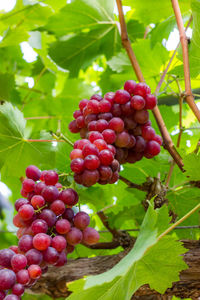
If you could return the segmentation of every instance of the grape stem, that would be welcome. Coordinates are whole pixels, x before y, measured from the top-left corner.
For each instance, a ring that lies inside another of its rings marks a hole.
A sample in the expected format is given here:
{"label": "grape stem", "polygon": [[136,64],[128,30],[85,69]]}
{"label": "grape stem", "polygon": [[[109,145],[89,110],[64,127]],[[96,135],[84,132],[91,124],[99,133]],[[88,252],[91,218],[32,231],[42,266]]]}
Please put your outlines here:
{"label": "grape stem", "polygon": [[190,76],[189,58],[188,49],[188,42],[186,34],[184,29],[184,25],[180,9],[178,0],[171,0],[173,9],[174,11],[179,32],[180,40],[182,48],[183,62],[184,74],[185,88],[186,100],[189,106],[200,123],[200,112],[194,100],[194,98],[192,94]]}
{"label": "grape stem", "polygon": [[52,132],[51,133],[52,137],[56,139],[58,141],[62,140],[69,144],[69,145],[73,147],[74,145],[75,144],[71,141],[65,136],[61,133],[57,134],[56,134]]}
{"label": "grape stem", "polygon": [[[176,48],[173,53],[164,71],[163,72],[163,73],[157,86],[155,91],[155,95],[158,95],[162,84],[164,81],[166,75],[173,60],[175,56],[177,51],[180,44],[180,41],[179,41]],[[189,19],[185,29],[185,32],[187,32],[187,30],[189,27],[192,21],[193,17],[191,16],[190,15],[190,19]]]}
{"label": "grape stem", "polygon": [[[119,14],[120,27],[120,31],[122,43],[127,53],[137,77],[140,82],[144,82],[144,78],[138,62],[134,53],[129,39],[128,36],[126,25],[123,12],[122,4],[121,0],[116,0],[117,5]],[[163,145],[168,151],[173,158],[176,163],[183,172],[183,164],[181,156],[179,154],[175,148],[172,140],[167,129],[161,114],[157,105],[153,110],[153,113],[164,141]]]}
{"label": "grape stem", "polygon": [[137,184],[134,183],[120,175],[119,178],[120,180],[124,182],[124,183],[128,185],[129,188],[135,188],[139,190],[148,192],[149,187],[148,187],[146,182],[141,185]]}

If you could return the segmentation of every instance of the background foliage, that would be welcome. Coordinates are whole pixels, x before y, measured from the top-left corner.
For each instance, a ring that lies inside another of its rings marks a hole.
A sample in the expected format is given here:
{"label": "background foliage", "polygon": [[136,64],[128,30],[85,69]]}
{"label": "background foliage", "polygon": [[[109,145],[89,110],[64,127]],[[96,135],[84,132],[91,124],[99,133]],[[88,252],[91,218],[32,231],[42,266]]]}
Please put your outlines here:
{"label": "background foliage", "polygon": [[[3,211],[3,216],[0,221],[1,237],[1,249],[17,242],[15,235],[6,231],[16,231],[11,222],[13,214],[12,204],[20,195],[20,177],[25,175],[25,167],[30,164],[35,164],[44,169],[56,168],[60,173],[66,173],[66,184],[72,184],[72,178],[69,173],[69,159],[70,147],[67,143],[43,142],[30,142],[29,139],[51,139],[51,132],[60,131],[73,142],[79,138],[68,131],[68,124],[71,120],[73,111],[77,109],[79,101],[96,93],[104,93],[120,89],[126,80],[136,78],[126,54],[121,45],[117,12],[114,1],[98,0],[78,0],[68,1],[64,0],[54,1],[18,0],[14,8],[9,12],[0,12],[0,102],[0,164],[1,180],[12,192],[7,203],[4,198],[4,205],[10,208]],[[105,212],[109,219],[110,226],[118,229],[141,228],[138,243],[138,250],[141,256],[141,261],[135,271],[139,279],[138,284],[148,283],[160,292],[164,292],[173,280],[177,280],[178,272],[185,268],[183,262],[177,263],[173,272],[174,278],[165,268],[163,249],[168,252],[169,258],[176,252],[176,258],[185,251],[176,239],[186,238],[199,239],[198,229],[176,230],[161,242],[155,242],[159,234],[169,225],[168,210],[172,209],[179,219],[199,203],[200,189],[190,185],[190,181],[200,181],[199,169],[200,163],[198,151],[194,152],[199,138],[199,126],[188,106],[183,104],[183,125],[184,129],[179,150],[183,158],[186,172],[182,173],[176,165],[174,169],[167,194],[169,205],[157,212],[150,209],[146,215],[141,203],[145,197],[145,192],[127,188],[126,184],[120,181],[112,186],[76,187],[80,195],[82,209],[91,211],[91,224],[100,230],[105,229],[95,213],[100,209],[108,207]],[[176,23],[170,1],[123,0],[129,37],[147,83],[154,92],[162,73],[172,54],[167,41],[176,30]],[[179,115],[177,80],[184,92],[183,67],[181,49],[179,48],[158,96],[158,104],[174,143],[177,142]],[[189,47],[192,87],[198,91],[200,78],[200,0],[179,0],[184,22],[187,23],[192,12],[193,20],[190,26],[192,36]],[[138,184],[145,182],[147,178],[160,176],[160,180],[164,183],[169,170],[171,158],[163,148],[159,156],[150,160],[145,159],[133,165],[124,165],[121,175]],[[101,282],[101,276],[97,277],[101,284],[100,292],[114,284],[120,299],[129,299],[122,295],[124,285],[132,279],[129,264],[117,272],[114,268]],[[123,249],[107,250],[90,250],[80,245],[70,257],[73,258],[96,255],[104,255],[117,253]],[[149,270],[145,270],[143,254],[147,265],[158,251],[161,269],[159,274],[154,277],[155,282],[151,282]],[[73,289],[77,290],[85,284],[89,288],[86,294],[82,293],[80,299],[86,299],[96,288],[92,279],[88,281],[75,283]],[[195,213],[181,225],[199,225],[199,215]],[[134,259],[136,250],[129,252],[129,259],[132,263],[131,268],[135,268]],[[101,241],[110,241],[112,236],[108,233],[101,233]],[[26,59],[25,47],[34,52],[31,58]],[[156,279],[166,273],[168,277],[163,283]],[[127,286],[129,296],[137,287]],[[145,246],[152,246],[150,253],[145,253]],[[140,277],[140,272],[146,273],[147,281]],[[155,121],[151,115],[153,126],[159,132]],[[29,295],[27,299],[39,299],[41,298]],[[148,245],[145,236],[151,236]],[[144,40],[144,34],[148,27],[148,34]],[[104,300],[114,295],[104,295]],[[147,223],[153,226],[146,229]],[[151,228],[150,232],[144,231]],[[160,213],[163,217],[157,217]],[[41,299],[47,299],[42,295]],[[196,100],[198,104],[198,94]]]}

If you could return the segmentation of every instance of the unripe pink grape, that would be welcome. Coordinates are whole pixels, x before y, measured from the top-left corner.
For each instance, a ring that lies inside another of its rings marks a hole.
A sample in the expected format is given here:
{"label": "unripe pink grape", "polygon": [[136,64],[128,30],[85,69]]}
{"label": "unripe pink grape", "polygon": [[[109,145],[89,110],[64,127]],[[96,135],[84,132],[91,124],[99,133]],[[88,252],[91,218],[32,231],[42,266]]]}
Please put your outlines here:
{"label": "unripe pink grape", "polygon": [[89,245],[91,245],[96,244],[99,240],[100,236],[99,238],[99,233],[93,228],[87,227],[87,228],[83,230],[83,242],[84,242]]}
{"label": "unripe pink grape", "polygon": [[66,236],[67,242],[68,243],[73,246],[77,245],[78,244],[82,241],[83,236],[82,232],[78,229],[74,227],[73,226],[69,232],[68,232]]}
{"label": "unripe pink grape", "polygon": [[123,131],[123,132],[117,134],[116,140],[115,141],[115,145],[121,148],[123,148],[127,146],[130,142],[130,136],[127,132]]}
{"label": "unripe pink grape", "polygon": [[41,270],[40,266],[34,264],[30,266],[29,265],[28,272],[31,279],[38,279],[40,278],[42,274],[42,270]]}
{"label": "unripe pink grape", "polygon": [[70,159],[72,160],[77,158],[81,158],[82,160],[83,157],[82,150],[78,149],[75,149],[71,151],[70,155]]}
{"label": "unripe pink grape", "polygon": [[148,111],[144,110],[139,110],[135,112],[134,115],[134,121],[135,121],[140,124],[144,124],[148,121],[149,117],[149,115]]}

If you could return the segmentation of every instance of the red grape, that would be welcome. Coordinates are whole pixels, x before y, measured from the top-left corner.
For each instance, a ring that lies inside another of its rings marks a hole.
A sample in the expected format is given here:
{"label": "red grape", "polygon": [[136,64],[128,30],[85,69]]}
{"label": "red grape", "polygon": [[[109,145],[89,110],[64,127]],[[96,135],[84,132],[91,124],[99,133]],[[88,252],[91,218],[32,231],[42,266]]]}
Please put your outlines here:
{"label": "red grape", "polygon": [[83,230],[83,242],[89,245],[91,245],[96,244],[99,240],[99,233],[94,229],[89,227]]}
{"label": "red grape", "polygon": [[41,175],[41,171],[35,166],[33,165],[29,165],[26,169],[26,174],[27,178],[31,179],[35,181],[39,180]]}

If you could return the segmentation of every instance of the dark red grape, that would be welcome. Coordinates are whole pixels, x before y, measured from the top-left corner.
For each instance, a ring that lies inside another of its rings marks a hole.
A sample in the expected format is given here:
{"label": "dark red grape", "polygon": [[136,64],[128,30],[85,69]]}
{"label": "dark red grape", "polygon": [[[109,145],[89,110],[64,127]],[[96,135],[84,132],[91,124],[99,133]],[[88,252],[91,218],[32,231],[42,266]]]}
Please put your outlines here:
{"label": "dark red grape", "polygon": [[0,265],[1,267],[10,268],[11,266],[11,260],[12,258],[15,254],[15,252],[10,249],[3,249],[1,250],[0,251]]}
{"label": "dark red grape", "polygon": [[106,143],[111,144],[113,144],[114,143],[116,139],[116,135],[114,130],[110,129],[105,129],[102,133],[103,137],[106,142]]}
{"label": "dark red grape", "polygon": [[101,119],[97,121],[96,122],[96,130],[100,132],[104,132],[103,131],[108,128],[108,122],[106,121],[107,120]]}
{"label": "dark red grape", "polygon": [[112,175],[112,169],[108,166],[100,166],[98,170],[99,170],[100,180],[106,181],[110,179],[111,179]]}
{"label": "dark red grape", "polygon": [[155,107],[157,103],[157,99],[154,95],[150,94],[148,94],[147,96],[146,94],[145,101],[146,99],[145,109],[149,109],[151,110]]}
{"label": "dark red grape", "polygon": [[81,130],[77,127],[76,120],[74,120],[70,122],[68,127],[70,131],[70,132],[75,133],[77,133]]}
{"label": "dark red grape", "polygon": [[43,197],[40,195],[36,195],[32,197],[31,202],[32,206],[36,209],[43,207],[45,205],[45,201]]}
{"label": "dark red grape", "polygon": [[39,219],[41,219],[45,221],[47,223],[48,227],[53,227],[55,224],[56,220],[56,216],[54,212],[52,210],[48,209],[43,209],[39,216]]}
{"label": "dark red grape", "polygon": [[18,245],[20,251],[25,253],[26,252],[31,249],[33,248],[33,237],[27,234],[23,235],[19,240]]}
{"label": "dark red grape", "polygon": [[82,116],[82,112],[79,110],[75,110],[73,114],[73,116],[76,120],[79,116]]}
{"label": "dark red grape", "polygon": [[138,95],[136,95],[132,97],[131,100],[131,105],[134,110],[142,110],[145,106],[145,101],[143,97]]}
{"label": "dark red grape", "polygon": [[57,199],[58,199],[59,193],[58,189],[54,186],[49,186],[51,185],[47,186],[43,189],[41,194],[42,196],[46,201],[51,203],[52,202]]}
{"label": "dark red grape", "polygon": [[136,95],[139,95],[143,97],[145,97],[148,93],[149,95],[151,91],[149,87],[144,83],[141,83],[141,82],[137,84],[136,85],[133,92],[135,96]]}
{"label": "dark red grape", "polygon": [[84,146],[83,151],[83,156],[86,157],[88,155],[94,155],[98,156],[99,152],[99,151],[95,145],[91,144],[88,144]]}
{"label": "dark red grape", "polygon": [[155,156],[159,154],[161,149],[160,148],[159,142],[158,144],[156,141],[152,140],[153,141],[148,141],[146,145],[144,156],[145,154],[145,157],[150,158]]}
{"label": "dark red grape", "polygon": [[123,132],[117,134],[116,140],[115,141],[115,145],[121,148],[123,148],[127,146],[130,142],[130,136],[127,132],[123,131]]}
{"label": "dark red grape", "polygon": [[95,95],[91,96],[90,100],[94,100],[101,101],[103,99],[101,95],[97,94],[93,94]]}
{"label": "dark red grape", "polygon": [[88,155],[85,159],[84,161],[85,167],[86,168],[89,170],[94,170],[98,168],[100,164],[100,162],[99,158],[95,155]]}
{"label": "dark red grape", "polygon": [[56,249],[52,247],[48,247],[43,253],[43,257],[44,261],[48,263],[49,264],[55,264],[57,261],[59,257],[59,254]]}
{"label": "dark red grape", "polygon": [[63,214],[63,213],[65,210],[65,203],[64,205],[63,201],[59,200],[55,200],[50,206],[50,208],[57,216]]}
{"label": "dark red grape", "polygon": [[15,273],[11,270],[7,269],[1,269],[0,272],[0,290],[8,290],[12,288],[16,282],[16,277]]}
{"label": "dark red grape", "polygon": [[48,229],[48,225],[47,225],[46,221],[45,221],[41,219],[38,219],[36,220],[32,223],[31,228],[34,234],[41,233],[46,233]]}
{"label": "dark red grape", "polygon": [[23,198],[18,198],[20,199],[17,199],[15,203],[15,208],[17,212],[21,206],[25,204],[28,204],[30,202],[28,200]]}
{"label": "dark red grape", "polygon": [[25,290],[22,284],[18,283],[16,284],[12,287],[12,292],[14,295],[21,296],[24,294],[24,290]]}
{"label": "dark red grape", "polygon": [[18,213],[19,211],[19,216],[24,220],[26,221],[31,219],[32,218],[34,214],[34,210],[32,206],[28,204],[24,204],[24,205],[20,207]]}
{"label": "dark red grape", "polygon": [[117,103],[114,103],[111,109],[111,113],[112,113],[114,117],[119,117],[123,114],[122,113],[121,105]]}
{"label": "dark red grape", "polygon": [[101,113],[105,113],[110,111],[111,107],[111,103],[108,101],[104,99],[100,101],[99,104],[99,112]]}
{"label": "dark red grape", "polygon": [[56,264],[53,265],[59,267],[65,265],[67,263],[67,259],[65,251],[61,251],[63,252],[59,253],[59,257],[56,263]]}
{"label": "dark red grape", "polygon": [[[82,183],[83,185],[88,187],[93,185],[98,182],[99,178],[99,172],[96,170],[85,170],[82,175]],[[107,150],[102,150],[105,151]]]}
{"label": "dark red grape", "polygon": [[111,129],[115,131],[116,132],[122,132],[124,128],[124,123],[122,119],[120,118],[114,117],[116,118],[112,118],[109,123],[109,129]]}
{"label": "dark red grape", "polygon": [[34,190],[34,191],[37,195],[41,195],[42,191],[44,188],[45,187],[46,187],[45,183],[43,182],[38,182],[40,183],[36,183]]}
{"label": "dark red grape", "polygon": [[33,264],[40,265],[42,263],[43,257],[42,253],[36,249],[31,249],[25,254],[27,261],[27,263],[29,266]]}
{"label": "dark red grape", "polygon": [[89,100],[85,99],[81,100],[79,103],[79,107],[82,112],[83,110],[87,105],[89,102]]}
{"label": "dark red grape", "polygon": [[114,100],[116,103],[123,104],[127,103],[130,99],[130,94],[125,90],[117,90],[115,94]]}
{"label": "dark red grape", "polygon": [[27,260],[25,256],[25,255],[20,254],[16,254],[12,257],[11,262],[11,264],[12,268],[15,273],[25,268],[27,264]]}
{"label": "dark red grape", "polygon": [[35,166],[33,165],[29,165],[26,169],[26,174],[27,178],[31,179],[35,181],[39,180],[41,175],[41,171]]}
{"label": "dark red grape", "polygon": [[149,117],[149,115],[148,111],[144,110],[138,110],[140,111],[136,111],[134,114],[134,121],[135,121],[140,124],[144,124],[148,121]]}
{"label": "dark red grape", "polygon": [[63,201],[66,205],[73,206],[76,204],[77,204],[79,198],[77,192],[74,190],[70,188],[68,189],[66,189],[61,192],[59,196],[59,199]]}
{"label": "dark red grape", "polygon": [[32,179],[24,179],[23,183],[22,184],[22,189],[26,192],[28,193],[34,191],[35,183]]}
{"label": "dark red grape", "polygon": [[84,212],[79,212],[75,215],[74,219],[74,223],[75,227],[81,230],[85,229],[89,224],[90,222],[90,218],[88,214]]}
{"label": "dark red grape", "polygon": [[136,82],[133,80],[127,80],[124,85],[124,89],[130,94],[132,95],[136,86]]}
{"label": "dark red grape", "polygon": [[89,102],[87,105],[87,108],[88,112],[93,114],[93,113],[95,114],[99,113],[99,101],[95,100],[92,100],[90,101]]}
{"label": "dark red grape", "polygon": [[82,150],[78,149],[75,149],[71,151],[70,155],[70,159],[72,160],[77,158],[81,158],[82,160],[83,157]]}
{"label": "dark red grape", "polygon": [[69,220],[71,222],[72,221],[74,217],[74,213],[73,209],[69,208],[66,208],[65,211],[62,216],[63,218]]}
{"label": "dark red grape", "polygon": [[149,141],[150,140],[154,140],[154,139],[156,136],[155,130],[151,127],[149,126],[143,126],[142,129],[142,136],[145,140]]}
{"label": "dark red grape", "polygon": [[97,131],[97,126],[96,128],[97,122],[98,121],[92,121],[88,123],[88,130],[91,131]]}

